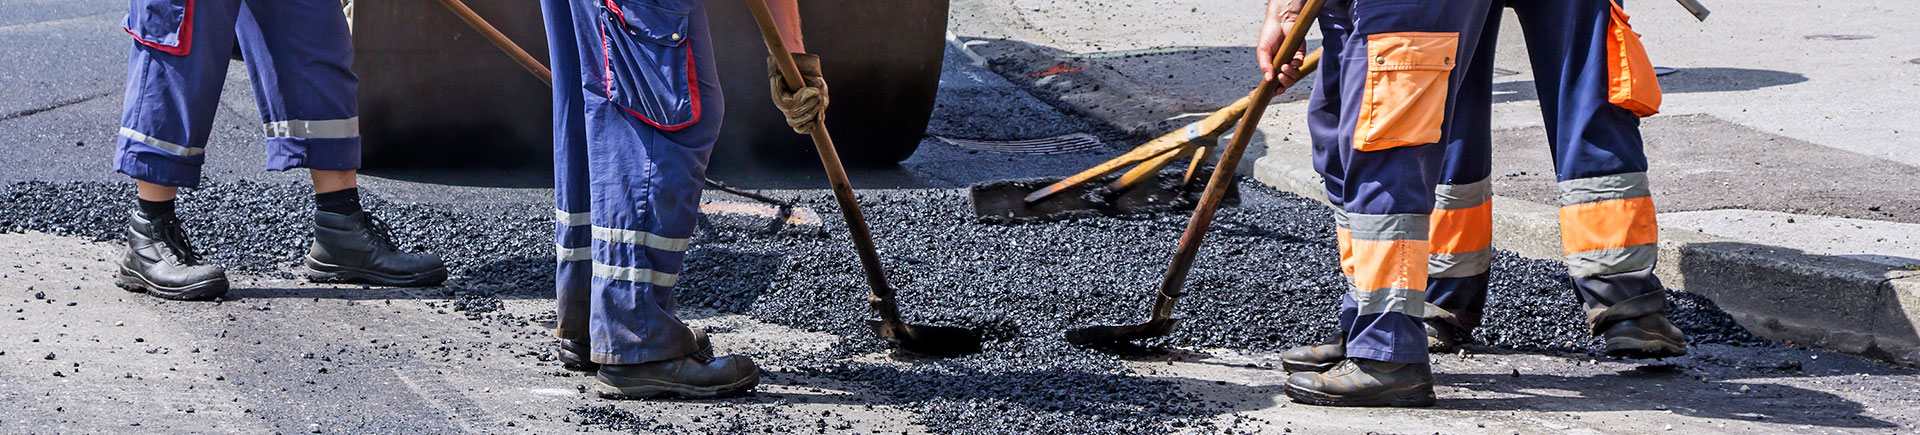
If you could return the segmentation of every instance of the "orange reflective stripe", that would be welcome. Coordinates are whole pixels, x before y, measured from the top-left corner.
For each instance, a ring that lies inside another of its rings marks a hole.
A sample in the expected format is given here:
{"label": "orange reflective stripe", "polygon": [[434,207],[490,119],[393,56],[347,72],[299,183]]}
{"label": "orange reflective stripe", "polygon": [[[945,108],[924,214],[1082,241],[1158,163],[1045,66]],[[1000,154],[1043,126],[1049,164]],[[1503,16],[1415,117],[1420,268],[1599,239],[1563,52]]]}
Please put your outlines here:
{"label": "orange reflective stripe", "polygon": [[1432,254],[1457,254],[1477,251],[1489,248],[1491,237],[1491,201],[1476,206],[1463,209],[1447,210],[1437,209],[1432,212],[1430,234]]}
{"label": "orange reflective stripe", "polygon": [[1354,275],[1354,267],[1352,261],[1353,256],[1352,245],[1352,239],[1350,230],[1346,228],[1336,228],[1337,241],[1340,258],[1339,258],[1343,275],[1350,277]]}
{"label": "orange reflective stripe", "polygon": [[1427,287],[1429,242],[1420,240],[1405,240],[1383,241],[1353,240],[1351,261],[1343,261],[1343,268],[1351,264],[1356,289],[1365,291],[1392,288],[1424,291]]}
{"label": "orange reflective stripe", "polygon": [[1564,250],[1567,254],[1656,243],[1658,235],[1656,216],[1652,200],[1648,197],[1609,200],[1562,207],[1559,212]]}

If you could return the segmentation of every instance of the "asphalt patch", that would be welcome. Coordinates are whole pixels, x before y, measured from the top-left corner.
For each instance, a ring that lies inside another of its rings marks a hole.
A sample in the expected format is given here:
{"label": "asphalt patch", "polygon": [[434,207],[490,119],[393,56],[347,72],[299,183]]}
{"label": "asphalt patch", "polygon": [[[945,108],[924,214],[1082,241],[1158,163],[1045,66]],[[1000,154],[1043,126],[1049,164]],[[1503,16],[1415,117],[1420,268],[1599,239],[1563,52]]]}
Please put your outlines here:
{"label": "asphalt patch", "polygon": [[[888,351],[866,328],[866,284],[843,223],[829,218],[823,227],[788,226],[771,231],[762,216],[706,215],[694,239],[678,296],[679,303],[841,337],[838,343],[819,353],[769,351],[752,357],[778,369],[773,378],[827,380],[859,387],[863,400],[913,411],[920,425],[939,433],[1025,432],[1104,433],[1226,432],[1238,430],[1232,422],[1215,424],[1230,405],[1198,400],[1198,392],[1244,387],[1138,374],[1123,361],[1141,354],[1072,346],[1063,341],[1063,330],[1088,325],[1141,321],[1188,217],[1184,212],[1122,217],[1100,216],[1018,225],[983,222],[972,214],[965,190],[863,191],[861,200],[908,322],[978,328],[988,333],[983,352],[953,359],[929,359],[894,351],[897,361],[875,362],[865,356]],[[1317,341],[1334,329],[1334,313],[1345,284],[1338,271],[1331,215],[1321,204],[1245,181],[1240,206],[1222,209],[1195,263],[1179,311],[1185,322],[1169,336],[1137,343],[1147,350],[1227,348],[1269,352]],[[403,249],[441,253],[455,276],[445,289],[455,310],[476,319],[500,316],[498,297],[551,297],[551,210],[546,202],[466,205],[397,203],[368,192],[367,207],[393,228]],[[180,209],[195,244],[214,262],[242,272],[290,276],[310,239],[311,195],[305,184],[222,181],[184,192]],[[1525,259],[1503,251],[1496,257],[1486,323],[1473,337],[1485,345],[1513,349],[1599,355],[1559,262]],[[0,200],[0,232],[35,231],[107,241],[120,240],[133,193],[127,183],[27,183],[9,185]],[[1764,344],[1702,297],[1671,292],[1671,315],[1695,343]],[[725,432],[727,427],[754,430],[750,422],[672,426],[616,407],[592,406],[572,410],[582,423],[638,432]],[[833,196],[823,192],[800,196],[798,205],[837,217]],[[761,394],[737,405],[764,413],[772,394]]]}

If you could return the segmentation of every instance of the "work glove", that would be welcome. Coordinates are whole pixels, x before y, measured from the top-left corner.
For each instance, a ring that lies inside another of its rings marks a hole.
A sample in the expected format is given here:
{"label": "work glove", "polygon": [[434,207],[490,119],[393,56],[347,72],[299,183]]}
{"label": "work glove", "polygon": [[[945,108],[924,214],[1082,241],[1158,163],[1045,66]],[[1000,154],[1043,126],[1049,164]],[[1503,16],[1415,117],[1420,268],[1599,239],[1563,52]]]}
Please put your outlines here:
{"label": "work glove", "polygon": [[827,84],[821,74],[820,60],[817,55],[796,53],[792,55],[806,87],[796,90],[788,90],[777,60],[772,55],[768,56],[768,68],[773,102],[783,113],[787,122],[794,131],[801,134],[811,134],[813,125],[816,120],[822,120],[829,101]]}

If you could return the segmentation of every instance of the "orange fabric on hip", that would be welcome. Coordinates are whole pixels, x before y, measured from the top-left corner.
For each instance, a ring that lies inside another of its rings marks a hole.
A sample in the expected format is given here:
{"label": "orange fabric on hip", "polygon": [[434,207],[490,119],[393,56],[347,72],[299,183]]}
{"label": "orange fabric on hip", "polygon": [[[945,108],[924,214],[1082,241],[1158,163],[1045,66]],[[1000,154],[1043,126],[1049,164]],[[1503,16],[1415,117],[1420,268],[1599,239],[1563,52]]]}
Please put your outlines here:
{"label": "orange fabric on hip", "polygon": [[1609,102],[1617,106],[1631,111],[1642,118],[1658,113],[1662,100],[1662,92],[1652,64],[1637,34],[1628,23],[1628,16],[1618,3],[1613,2],[1608,33]]}
{"label": "orange fabric on hip", "polygon": [[1429,242],[1420,240],[1399,240],[1387,241],[1351,240],[1352,253],[1349,261],[1343,261],[1343,269],[1351,265],[1356,290],[1375,290],[1389,288],[1420,290],[1427,289]]}
{"label": "orange fabric on hip", "polygon": [[1598,250],[1620,248],[1655,243],[1658,237],[1657,220],[1652,199],[1648,197],[1610,200],[1566,206],[1559,210],[1563,248],[1566,254]]}
{"label": "orange fabric on hip", "polygon": [[1433,211],[1430,227],[1431,251],[1435,254],[1457,254],[1477,251],[1489,248],[1491,236],[1491,200],[1476,207],[1452,210],[1437,209]]}

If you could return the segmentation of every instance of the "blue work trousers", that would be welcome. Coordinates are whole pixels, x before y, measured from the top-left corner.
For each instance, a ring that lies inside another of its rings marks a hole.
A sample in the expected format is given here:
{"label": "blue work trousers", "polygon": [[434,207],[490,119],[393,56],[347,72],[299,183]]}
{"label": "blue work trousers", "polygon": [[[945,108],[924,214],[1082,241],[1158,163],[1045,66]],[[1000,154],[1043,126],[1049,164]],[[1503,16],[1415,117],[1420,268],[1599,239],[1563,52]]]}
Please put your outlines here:
{"label": "blue work trousers", "polygon": [[346,170],[359,169],[361,153],[355,93],[357,78],[351,70],[352,46],[347,22],[338,0],[132,0],[124,29],[133,37],[123,113],[114,160],[115,170],[139,180],[167,186],[193,187],[199,184],[204,154],[235,43],[239,46],[248,67],[268,148],[266,168],[275,171],[296,168]]}
{"label": "blue work trousers", "polygon": [[[1608,30],[1611,6],[1610,0],[1507,0],[1522,26],[1560,191],[1562,242],[1576,292],[1593,320],[1609,307],[1639,297],[1664,290],[1653,274],[1657,229],[1646,173],[1648,165],[1635,113],[1608,103]],[[1463,333],[1479,326],[1484,313],[1492,258],[1490,93],[1463,94],[1453,113],[1460,137],[1447,143],[1444,170],[1433,217],[1429,294],[1430,315],[1450,321]],[[1468,65],[1466,76],[1474,83],[1491,83],[1494,68],[1491,50]],[[1480,43],[1489,47],[1496,41],[1502,8],[1492,8]],[[1656,310],[1659,305],[1649,301],[1633,312]]]}
{"label": "blue work trousers", "polygon": [[705,170],[721,124],[723,105],[703,4],[696,0],[542,0],[553,69],[558,323],[556,334],[563,339],[589,341],[592,361],[603,364],[632,364],[680,358],[697,350],[689,328],[675,316],[674,292],[696,224]]}
{"label": "blue work trousers", "polygon": [[1491,46],[1481,43],[1493,0],[1329,0],[1318,19],[1326,57],[1308,108],[1315,167],[1324,179],[1330,201],[1336,208],[1342,270],[1351,284],[1340,309],[1340,326],[1346,332],[1348,357],[1403,363],[1427,362],[1423,317],[1426,304],[1429,216],[1435,204],[1435,189],[1441,180],[1447,143],[1461,138],[1463,126],[1449,115],[1464,96],[1491,92],[1484,83],[1467,80],[1462,65],[1492,54]]}

